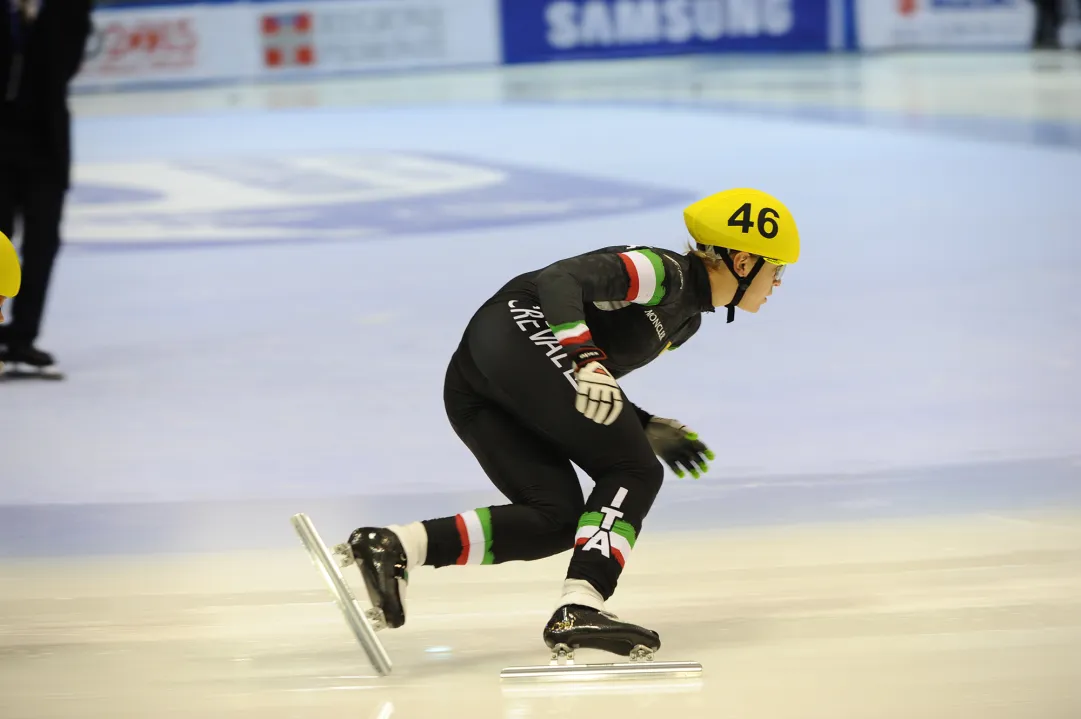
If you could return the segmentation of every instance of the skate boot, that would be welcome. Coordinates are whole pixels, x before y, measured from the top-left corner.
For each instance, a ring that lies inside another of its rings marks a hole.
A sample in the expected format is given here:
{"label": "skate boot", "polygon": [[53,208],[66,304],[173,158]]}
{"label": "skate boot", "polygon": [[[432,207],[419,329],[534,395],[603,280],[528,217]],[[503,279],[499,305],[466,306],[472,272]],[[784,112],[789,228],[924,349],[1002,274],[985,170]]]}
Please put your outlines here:
{"label": "skate boot", "polygon": [[389,529],[366,527],[355,530],[349,537],[348,544],[365,584],[369,598],[374,608],[382,613],[385,626],[396,629],[405,623],[404,596],[408,581],[407,560],[406,552],[396,534]]}
{"label": "skate boot", "polygon": [[11,344],[0,350],[0,377],[15,379],[20,378],[35,378],[55,380],[63,379],[63,375],[59,370],[52,356],[30,345],[16,344]]}
{"label": "skate boot", "polygon": [[628,657],[633,661],[639,659],[651,660],[654,652],[661,647],[658,633],[639,626],[621,621],[613,614],[585,606],[572,604],[563,606],[556,610],[543,631],[543,637],[546,644],[553,652],[553,661],[558,657],[573,659],[573,651],[578,648],[595,649]]}

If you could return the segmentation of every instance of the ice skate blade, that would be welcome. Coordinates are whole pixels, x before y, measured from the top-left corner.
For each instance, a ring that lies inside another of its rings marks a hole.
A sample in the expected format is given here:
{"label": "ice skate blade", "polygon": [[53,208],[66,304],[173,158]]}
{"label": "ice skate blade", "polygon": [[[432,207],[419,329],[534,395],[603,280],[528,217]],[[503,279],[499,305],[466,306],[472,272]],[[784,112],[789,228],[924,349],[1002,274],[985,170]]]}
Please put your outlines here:
{"label": "ice skate blade", "polygon": [[555,664],[531,666],[511,667],[503,669],[500,676],[501,680],[566,681],[606,680],[623,678],[640,679],[649,677],[670,678],[699,678],[702,673],[702,666],[699,662],[679,661],[668,662],[648,661],[634,661],[621,663],[571,664]]}
{"label": "ice skate blade", "polygon": [[16,362],[9,362],[0,366],[0,380],[30,380],[61,381],[65,379],[65,375],[55,367],[40,368]]}
{"label": "ice skate blade", "polygon": [[391,673],[392,665],[389,656],[376,634],[376,629],[369,617],[376,618],[385,626],[382,620],[382,613],[376,610],[363,611],[354,594],[345,580],[331,553],[317,532],[309,517],[302,512],[293,516],[291,520],[294,528],[308,552],[313,563],[323,577],[351,631],[364,650],[374,669],[383,677]]}

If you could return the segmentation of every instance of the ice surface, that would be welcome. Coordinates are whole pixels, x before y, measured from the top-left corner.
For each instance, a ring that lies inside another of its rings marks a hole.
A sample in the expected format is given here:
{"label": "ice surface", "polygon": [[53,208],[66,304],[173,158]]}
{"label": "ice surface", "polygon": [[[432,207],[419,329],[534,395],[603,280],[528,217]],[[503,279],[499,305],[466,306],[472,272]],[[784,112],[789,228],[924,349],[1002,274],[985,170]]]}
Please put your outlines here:
{"label": "ice surface", "polygon": [[[1081,525],[1077,513],[922,520],[643,535],[610,609],[659,631],[663,643],[656,659],[701,661],[702,681],[658,680],[547,686],[499,682],[501,668],[548,662],[540,631],[553,610],[568,554],[529,564],[417,570],[412,581],[406,626],[380,634],[395,665],[391,676],[379,679],[354,641],[299,542],[293,550],[129,558],[113,557],[6,562],[0,568],[0,711],[5,719],[156,716],[261,717],[534,717],[644,713],[700,719],[839,719],[979,716],[994,719],[1073,719],[1081,709],[1076,667],[1081,666]],[[577,661],[610,662],[614,656],[580,651]],[[361,592],[355,569],[345,573]]]}

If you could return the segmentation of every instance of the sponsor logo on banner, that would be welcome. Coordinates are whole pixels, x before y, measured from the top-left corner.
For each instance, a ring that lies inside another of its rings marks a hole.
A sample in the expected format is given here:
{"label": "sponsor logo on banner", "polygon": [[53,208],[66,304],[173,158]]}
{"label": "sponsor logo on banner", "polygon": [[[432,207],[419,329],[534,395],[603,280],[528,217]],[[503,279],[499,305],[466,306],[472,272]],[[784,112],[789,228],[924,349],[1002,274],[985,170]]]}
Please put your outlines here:
{"label": "sponsor logo on banner", "polygon": [[860,47],[864,49],[919,47],[1028,47],[1034,26],[1035,6],[1028,0],[897,0],[887,3],[882,0],[858,0],[856,16]]}
{"label": "sponsor logo on banner", "polygon": [[502,0],[505,60],[509,62],[528,62],[561,58],[576,59],[590,57],[643,56],[707,50],[825,50],[828,42],[828,0],[621,0]]}
{"label": "sponsor logo on banner", "polygon": [[291,14],[263,15],[261,19],[261,34],[264,66],[270,68],[311,66],[315,60],[312,13],[307,12],[299,12]]}
{"label": "sponsor logo on banner", "polygon": [[930,7],[942,9],[968,9],[998,7],[1008,7],[1016,4],[1016,0],[927,0]]}
{"label": "sponsor logo on banner", "polygon": [[237,5],[194,5],[183,9],[150,8],[122,8],[96,9],[93,14],[93,33],[88,41],[83,64],[73,83],[73,88],[163,84],[221,78],[240,79],[254,74],[258,49],[256,33],[246,32],[252,17],[250,9]]}
{"label": "sponsor logo on banner", "polygon": [[201,42],[193,17],[183,16],[134,18],[110,17],[102,22],[99,18],[88,44],[82,74],[89,76],[153,76],[157,74],[189,70],[197,67]]}
{"label": "sponsor logo on banner", "polygon": [[741,3],[727,3],[722,1],[691,3],[672,0],[616,0],[612,2],[587,2],[580,4],[566,0],[548,4],[545,14],[549,42],[553,47],[562,49],[588,46],[638,45],[656,43],[679,44],[694,40],[712,41],[727,37],[782,36],[791,31],[794,23],[792,0],[746,0]]}
{"label": "sponsor logo on banner", "polygon": [[319,12],[317,28],[317,45],[322,62],[329,67],[348,67],[405,60],[440,60],[446,56],[446,33],[445,8],[440,5],[407,5],[400,7],[353,7]]}
{"label": "sponsor logo on banner", "polygon": [[269,69],[311,67],[326,70],[335,70],[415,62],[430,63],[439,62],[447,57],[447,14],[455,9],[442,3],[388,3],[333,4],[306,11],[267,13],[261,16],[261,34],[263,46],[263,66]]}

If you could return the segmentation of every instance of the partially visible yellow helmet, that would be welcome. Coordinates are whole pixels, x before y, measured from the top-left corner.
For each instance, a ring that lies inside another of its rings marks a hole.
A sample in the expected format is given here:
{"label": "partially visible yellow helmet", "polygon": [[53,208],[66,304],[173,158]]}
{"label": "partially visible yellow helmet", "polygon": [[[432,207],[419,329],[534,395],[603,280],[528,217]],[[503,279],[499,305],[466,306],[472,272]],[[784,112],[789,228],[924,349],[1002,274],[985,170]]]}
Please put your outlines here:
{"label": "partially visible yellow helmet", "polygon": [[699,245],[745,251],[763,258],[768,262],[779,265],[794,264],[798,259],[800,250],[799,233],[795,221],[787,207],[773,196],[755,189],[742,188],[723,191],[693,203],[684,210],[685,223],[691,235]]}
{"label": "partially visible yellow helmet", "polygon": [[7,297],[13,297],[18,294],[21,284],[21,268],[15,248],[4,234],[0,232],[0,296]]}

